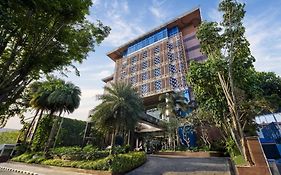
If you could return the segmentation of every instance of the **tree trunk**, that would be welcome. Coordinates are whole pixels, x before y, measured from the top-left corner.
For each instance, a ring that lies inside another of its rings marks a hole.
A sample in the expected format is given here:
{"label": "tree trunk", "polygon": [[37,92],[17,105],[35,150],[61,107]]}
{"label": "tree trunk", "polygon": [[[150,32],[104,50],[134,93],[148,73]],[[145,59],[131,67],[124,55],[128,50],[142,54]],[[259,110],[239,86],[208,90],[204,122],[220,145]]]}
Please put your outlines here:
{"label": "tree trunk", "polygon": [[38,118],[37,122],[35,126],[34,131],[31,138],[30,143],[31,146],[34,139],[36,132],[38,128],[38,126],[43,115],[43,111],[45,110],[41,110],[41,111]]}
{"label": "tree trunk", "polygon": [[61,111],[58,117],[55,117],[52,127],[49,137],[49,138],[44,150],[45,153],[48,154],[50,148],[53,146],[55,137],[57,131],[58,125],[59,116],[61,115],[62,111]]}
{"label": "tree trunk", "polygon": [[64,118],[62,117],[60,117],[61,119],[58,131],[57,132],[53,146],[53,148],[55,148],[57,140],[59,136],[60,131],[63,123]]}
{"label": "tree trunk", "polygon": [[30,135],[31,128],[33,127],[35,120],[39,112],[39,110],[36,110],[36,113],[29,126],[28,127],[28,128],[24,136],[23,143],[25,143],[27,139],[28,135]]}
{"label": "tree trunk", "polygon": [[128,132],[127,145],[130,145],[130,129]]}

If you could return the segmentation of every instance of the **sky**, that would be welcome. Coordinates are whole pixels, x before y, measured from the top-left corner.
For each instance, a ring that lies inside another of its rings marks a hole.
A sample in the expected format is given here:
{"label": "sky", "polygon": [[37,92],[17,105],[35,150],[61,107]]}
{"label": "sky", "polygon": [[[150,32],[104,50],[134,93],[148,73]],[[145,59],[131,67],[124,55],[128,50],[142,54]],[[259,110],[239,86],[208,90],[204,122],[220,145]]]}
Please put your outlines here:
{"label": "sky", "polygon": [[[86,18],[92,22],[99,20],[111,27],[111,34],[105,39],[101,45],[95,47],[95,51],[88,54],[88,58],[81,64],[75,64],[80,71],[80,77],[76,77],[74,73],[68,73],[68,78],[61,77],[67,81],[70,81],[81,88],[82,93],[80,107],[74,113],[63,115],[66,117],[78,119],[82,120],[86,120],[88,116],[88,112],[101,102],[96,99],[96,95],[102,94],[104,84],[101,79],[114,73],[114,62],[105,54],[130,40],[160,25],[197,7],[200,7],[202,19],[209,21],[215,21],[219,22],[221,18],[221,14],[217,10],[219,0],[128,0],[93,0],[93,5],[90,9],[90,13]],[[271,71],[281,76],[281,20],[279,19],[281,15],[281,0],[239,0],[246,4],[246,14],[244,20],[244,25],[246,28],[246,36],[250,43],[250,48],[254,57],[256,58],[255,67],[258,71]],[[18,117],[13,117],[7,123],[6,128],[21,129]]]}

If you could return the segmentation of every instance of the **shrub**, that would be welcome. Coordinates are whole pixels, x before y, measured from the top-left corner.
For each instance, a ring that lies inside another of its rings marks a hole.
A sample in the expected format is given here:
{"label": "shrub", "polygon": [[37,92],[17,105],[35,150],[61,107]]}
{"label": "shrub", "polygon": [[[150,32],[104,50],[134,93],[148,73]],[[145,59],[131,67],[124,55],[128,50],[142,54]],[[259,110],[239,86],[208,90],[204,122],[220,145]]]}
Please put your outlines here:
{"label": "shrub", "polygon": [[25,153],[23,154],[22,154],[16,157],[12,158],[13,161],[21,162],[25,162],[32,158],[32,156],[35,154],[31,153]]}
{"label": "shrub", "polygon": [[25,153],[19,156],[12,158],[13,161],[21,162],[30,163],[36,163],[38,164],[45,160],[46,160],[46,159],[43,153],[42,152],[39,152],[35,153]]}
{"label": "shrub", "polygon": [[143,152],[130,152],[132,153],[125,154],[121,154],[114,157],[112,161],[111,168],[112,172],[117,173],[123,173],[131,170],[143,164],[146,160],[146,154]]}
{"label": "shrub", "polygon": [[52,159],[46,160],[42,153],[25,153],[19,156],[12,159],[14,161],[24,162],[29,163],[36,163],[40,164],[53,166],[68,167],[97,170],[101,170],[105,171],[110,170],[115,173],[123,173],[133,169],[143,164],[146,160],[146,154],[143,152],[132,152],[125,154],[121,154],[114,156],[110,155],[104,158],[99,159],[94,161],[90,160],[82,161],[73,161],[58,159]]}

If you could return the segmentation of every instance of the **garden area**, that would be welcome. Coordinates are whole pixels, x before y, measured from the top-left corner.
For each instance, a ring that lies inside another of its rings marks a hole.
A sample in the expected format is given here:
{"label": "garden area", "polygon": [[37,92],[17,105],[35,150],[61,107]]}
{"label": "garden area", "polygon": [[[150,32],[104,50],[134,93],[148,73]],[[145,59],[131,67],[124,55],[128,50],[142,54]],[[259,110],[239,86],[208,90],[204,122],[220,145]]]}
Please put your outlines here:
{"label": "garden area", "polygon": [[125,147],[116,147],[114,153],[115,154],[110,154],[110,150],[101,150],[95,147],[88,145],[83,148],[77,147],[61,147],[55,148],[50,151],[50,156],[47,158],[43,152],[27,152],[16,157],[12,158],[12,161],[28,163],[32,163],[52,166],[67,167],[77,168],[84,169],[92,170],[109,171],[113,173],[124,173],[129,171],[145,163],[146,159],[146,154],[143,152],[131,152]]}

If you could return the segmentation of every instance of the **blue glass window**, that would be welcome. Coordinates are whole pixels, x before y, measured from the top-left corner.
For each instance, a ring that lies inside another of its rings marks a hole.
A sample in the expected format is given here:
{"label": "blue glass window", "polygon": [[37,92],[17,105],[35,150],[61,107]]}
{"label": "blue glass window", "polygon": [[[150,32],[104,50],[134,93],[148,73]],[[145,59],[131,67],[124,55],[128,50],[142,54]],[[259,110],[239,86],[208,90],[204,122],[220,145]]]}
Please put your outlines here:
{"label": "blue glass window", "polygon": [[149,62],[145,61],[143,62],[142,63],[142,69],[146,69],[148,67],[148,63]]}
{"label": "blue glass window", "polygon": [[168,51],[167,55],[170,62],[173,62],[174,60],[174,54],[169,52]]}
{"label": "blue glass window", "polygon": [[147,56],[147,51],[144,51],[142,54],[142,58],[146,58]]}
{"label": "blue glass window", "polygon": [[131,71],[132,73],[136,72],[137,68],[135,64],[134,66],[131,67]]}
{"label": "blue glass window", "polygon": [[168,69],[169,67],[169,72],[173,74],[176,73],[176,66],[171,64],[169,64]]}
{"label": "blue glass window", "polygon": [[136,77],[134,76],[132,77],[131,77],[130,81],[132,84],[136,83]]}
{"label": "blue glass window", "polygon": [[167,43],[167,47],[168,51],[171,51],[173,48],[173,43]]}
{"label": "blue glass window", "polygon": [[168,36],[170,37],[176,35],[178,32],[179,34],[179,29],[176,25],[175,27],[168,29]]}
{"label": "blue glass window", "polygon": [[131,57],[131,63],[133,64],[137,62],[137,57],[135,55],[132,59]]}
{"label": "blue glass window", "polygon": [[155,56],[154,59],[154,63],[155,65],[160,64],[161,60],[160,61],[160,56]]}
{"label": "blue glass window", "polygon": [[147,80],[148,79],[148,75],[146,71],[145,73],[142,73],[142,80]]}
{"label": "blue glass window", "polygon": [[156,54],[160,52],[160,47],[158,46],[154,48],[154,54]]}
{"label": "blue glass window", "polygon": [[165,28],[159,31],[158,32],[146,37],[139,41],[129,46],[126,51],[123,52],[123,55],[124,57],[131,53],[132,53],[138,50],[162,39],[167,37],[168,36],[168,32],[167,28]]}
{"label": "blue glass window", "polygon": [[172,88],[178,88],[178,83],[176,78],[170,77],[169,82]]}
{"label": "blue glass window", "polygon": [[154,77],[160,76],[161,74],[161,69],[160,68],[156,68],[155,70],[154,68]]}
{"label": "blue glass window", "polygon": [[158,80],[154,82],[155,90],[157,91],[161,90],[162,86],[162,81],[160,80]]}
{"label": "blue glass window", "polygon": [[142,86],[141,84],[141,93],[143,94],[148,92],[148,85],[147,84],[143,84]]}

